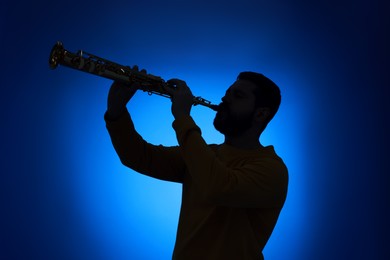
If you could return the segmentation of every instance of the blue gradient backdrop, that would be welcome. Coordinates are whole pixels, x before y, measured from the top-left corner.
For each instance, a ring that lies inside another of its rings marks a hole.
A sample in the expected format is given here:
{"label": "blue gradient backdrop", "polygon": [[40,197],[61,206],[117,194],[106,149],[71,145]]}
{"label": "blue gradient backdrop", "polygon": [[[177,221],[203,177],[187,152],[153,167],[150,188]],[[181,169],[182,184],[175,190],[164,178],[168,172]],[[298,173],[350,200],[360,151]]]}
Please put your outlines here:
{"label": "blue gradient backdrop", "polygon": [[[318,260],[323,259],[389,259],[388,243],[389,169],[387,160],[389,140],[389,3],[385,1],[199,1],[4,1],[0,3],[1,100],[0,259],[171,259],[180,205],[181,190],[179,185],[154,180],[137,174],[121,165],[111,145],[103,120],[110,81],[63,67],[53,70],[48,68],[48,55],[55,42],[60,39],[69,51],[81,49],[124,65],[137,65],[165,79],[176,77],[186,80],[195,94],[217,103],[240,71],[248,70],[259,71],[270,77],[281,87],[283,99],[279,113],[262,137],[263,144],[273,144],[288,165],[290,172],[289,195],[275,230],[264,252],[266,259]],[[139,132],[152,144],[176,145],[168,99],[138,92],[129,106]],[[192,112],[207,142],[218,143],[223,139],[212,127],[213,112],[203,107],[195,107]]]}

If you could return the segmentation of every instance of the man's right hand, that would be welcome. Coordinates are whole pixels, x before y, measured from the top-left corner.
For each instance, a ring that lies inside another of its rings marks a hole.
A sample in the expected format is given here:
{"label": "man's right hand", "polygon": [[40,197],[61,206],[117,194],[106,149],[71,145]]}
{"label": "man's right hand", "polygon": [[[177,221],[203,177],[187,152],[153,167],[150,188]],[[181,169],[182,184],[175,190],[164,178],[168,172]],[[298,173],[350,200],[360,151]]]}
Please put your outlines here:
{"label": "man's right hand", "polygon": [[115,81],[111,86],[108,96],[107,103],[107,110],[105,115],[107,119],[113,121],[119,118],[126,110],[126,106],[129,101],[134,95],[139,87],[137,83],[131,84],[126,84]]}

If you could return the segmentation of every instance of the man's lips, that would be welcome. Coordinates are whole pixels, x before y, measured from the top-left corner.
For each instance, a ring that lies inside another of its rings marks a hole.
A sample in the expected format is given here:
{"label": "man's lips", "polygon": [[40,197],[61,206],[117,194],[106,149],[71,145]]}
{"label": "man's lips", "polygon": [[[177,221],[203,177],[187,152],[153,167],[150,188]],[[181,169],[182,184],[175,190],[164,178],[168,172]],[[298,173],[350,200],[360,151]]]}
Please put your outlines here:
{"label": "man's lips", "polygon": [[225,103],[221,103],[218,107],[217,117],[225,117],[229,112],[229,108]]}

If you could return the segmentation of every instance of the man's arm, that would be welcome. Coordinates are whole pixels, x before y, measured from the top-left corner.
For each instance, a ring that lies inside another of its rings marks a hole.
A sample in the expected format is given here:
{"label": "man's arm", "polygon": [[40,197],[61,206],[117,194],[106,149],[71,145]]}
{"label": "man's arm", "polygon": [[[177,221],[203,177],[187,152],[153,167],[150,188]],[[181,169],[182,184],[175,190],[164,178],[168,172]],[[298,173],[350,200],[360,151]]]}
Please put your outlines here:
{"label": "man's arm", "polygon": [[183,160],[177,147],[171,147],[157,146],[147,143],[136,131],[130,116],[126,108],[126,105],[136,92],[138,86],[132,85],[125,85],[115,82],[111,87],[108,97],[107,111],[105,115],[106,126],[110,135],[114,147],[122,163],[126,166],[140,173],[156,178],[169,181],[181,182],[185,169],[185,165]]}
{"label": "man's arm", "polygon": [[175,118],[173,125],[176,133],[183,159],[195,185],[199,185],[198,186],[202,196],[211,203],[222,206],[247,207],[282,207],[286,196],[288,179],[287,170],[283,162],[274,157],[260,158],[254,162],[248,163],[243,166],[232,168],[223,163],[205,142],[201,135],[201,131],[190,116],[190,112],[192,104],[192,94],[185,82],[177,79],[174,79],[169,82],[177,87],[169,91],[172,97],[172,113]]}

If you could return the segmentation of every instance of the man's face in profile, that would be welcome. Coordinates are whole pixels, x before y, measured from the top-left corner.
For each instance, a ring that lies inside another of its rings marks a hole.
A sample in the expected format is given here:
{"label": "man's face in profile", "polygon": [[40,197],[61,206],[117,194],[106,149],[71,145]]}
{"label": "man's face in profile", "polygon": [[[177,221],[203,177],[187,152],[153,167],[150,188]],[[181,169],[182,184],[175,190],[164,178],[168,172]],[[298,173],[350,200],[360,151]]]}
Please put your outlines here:
{"label": "man's face in profile", "polygon": [[252,126],[253,122],[253,118],[255,111],[255,99],[254,90],[257,86],[255,84],[249,81],[245,80],[237,80],[234,84],[229,87],[225,94],[219,107],[218,111],[214,120],[214,127],[220,132],[225,135],[234,136],[238,136],[242,134]]}

